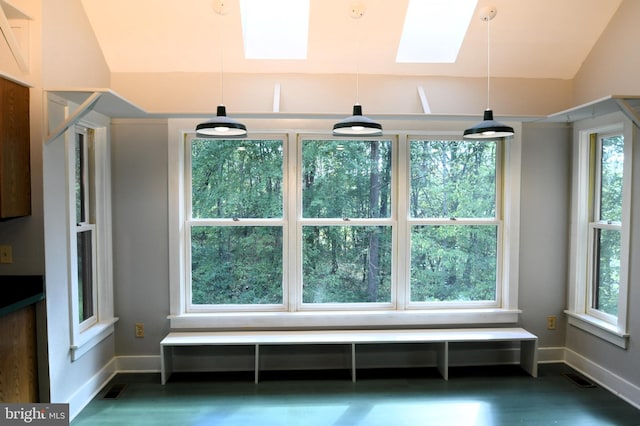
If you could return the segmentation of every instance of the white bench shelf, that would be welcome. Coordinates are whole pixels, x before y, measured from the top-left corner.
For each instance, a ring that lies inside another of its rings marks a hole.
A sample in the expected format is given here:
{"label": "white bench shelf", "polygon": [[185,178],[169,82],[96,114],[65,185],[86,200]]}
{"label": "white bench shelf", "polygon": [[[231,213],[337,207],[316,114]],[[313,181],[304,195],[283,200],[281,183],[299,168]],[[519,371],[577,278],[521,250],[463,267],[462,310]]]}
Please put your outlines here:
{"label": "white bench shelf", "polygon": [[418,343],[428,343],[435,344],[436,351],[437,367],[444,379],[448,379],[449,343],[474,342],[520,342],[520,366],[534,377],[537,377],[537,336],[521,328],[469,328],[467,329],[403,329],[381,330],[321,330],[299,331],[236,331],[214,332],[171,332],[160,342],[161,362],[161,380],[164,385],[172,373],[173,347],[184,346],[254,346],[255,376],[255,383],[259,382],[260,362],[260,346],[320,344],[351,345],[351,375],[354,383],[356,379],[356,346],[367,344]]}

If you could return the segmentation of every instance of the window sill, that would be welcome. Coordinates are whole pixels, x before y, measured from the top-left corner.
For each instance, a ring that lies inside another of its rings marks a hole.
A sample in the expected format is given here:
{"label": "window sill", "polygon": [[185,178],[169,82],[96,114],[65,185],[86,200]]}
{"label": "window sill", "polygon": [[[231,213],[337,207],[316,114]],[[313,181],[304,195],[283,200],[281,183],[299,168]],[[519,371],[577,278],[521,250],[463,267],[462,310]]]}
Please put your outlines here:
{"label": "window sill", "polygon": [[357,328],[380,327],[420,327],[454,325],[479,325],[509,323],[517,323],[521,310],[494,309],[485,309],[452,310],[413,311],[355,311],[273,312],[194,313],[169,316],[171,329],[294,329],[317,328]]}
{"label": "window sill", "polygon": [[96,324],[79,334],[77,344],[71,344],[71,355],[72,361],[76,361],[99,343],[109,336],[114,333],[114,324],[118,321],[117,317]]}
{"label": "window sill", "polygon": [[619,330],[616,326],[585,314],[580,314],[570,311],[565,311],[568,317],[568,321],[569,325],[573,326],[589,333],[606,341],[627,350],[629,334]]}

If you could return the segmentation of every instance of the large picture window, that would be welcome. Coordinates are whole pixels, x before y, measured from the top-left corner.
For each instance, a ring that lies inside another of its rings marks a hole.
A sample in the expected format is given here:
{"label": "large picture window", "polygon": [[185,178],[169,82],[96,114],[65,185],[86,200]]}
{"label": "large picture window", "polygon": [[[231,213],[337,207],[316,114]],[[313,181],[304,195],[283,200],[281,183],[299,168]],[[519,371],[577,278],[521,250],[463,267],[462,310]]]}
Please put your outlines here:
{"label": "large picture window", "polygon": [[[181,212],[173,217],[183,219],[177,230],[180,265],[172,270],[180,272],[180,278],[172,293],[172,323],[174,327],[234,327],[237,319],[266,326],[371,325],[383,321],[387,324],[425,323],[428,314],[440,315],[434,322],[463,323],[475,318],[480,323],[513,322],[517,316],[517,263],[516,232],[505,233],[504,210],[518,190],[504,184],[505,173],[519,183],[519,143],[515,143],[510,157],[504,141],[468,141],[452,137],[396,135],[392,137],[339,138],[300,134],[269,134],[243,139],[204,139],[185,131],[182,152],[174,151],[181,167]],[[456,319],[455,312],[466,312],[465,316]],[[517,230],[517,221],[511,222],[511,229]],[[228,314],[243,312],[241,317]]]}

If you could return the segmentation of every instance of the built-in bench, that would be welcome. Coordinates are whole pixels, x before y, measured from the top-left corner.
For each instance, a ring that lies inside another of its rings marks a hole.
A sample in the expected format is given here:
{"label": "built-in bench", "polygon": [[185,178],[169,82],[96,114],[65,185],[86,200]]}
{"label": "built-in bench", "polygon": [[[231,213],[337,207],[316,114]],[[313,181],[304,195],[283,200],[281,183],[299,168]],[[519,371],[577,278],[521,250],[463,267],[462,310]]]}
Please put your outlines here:
{"label": "built-in bench", "polygon": [[160,342],[161,360],[161,380],[164,385],[172,373],[173,355],[173,348],[181,346],[254,346],[255,383],[259,382],[260,362],[260,347],[282,345],[321,345],[325,344],[340,345],[349,345],[351,350],[351,376],[354,383],[356,379],[356,346],[370,344],[423,343],[433,344],[436,351],[437,368],[446,381],[448,377],[449,357],[449,343],[520,342],[520,366],[534,377],[537,377],[537,336],[521,328],[472,328],[470,329],[424,329],[358,330],[264,331],[188,332],[171,332]]}

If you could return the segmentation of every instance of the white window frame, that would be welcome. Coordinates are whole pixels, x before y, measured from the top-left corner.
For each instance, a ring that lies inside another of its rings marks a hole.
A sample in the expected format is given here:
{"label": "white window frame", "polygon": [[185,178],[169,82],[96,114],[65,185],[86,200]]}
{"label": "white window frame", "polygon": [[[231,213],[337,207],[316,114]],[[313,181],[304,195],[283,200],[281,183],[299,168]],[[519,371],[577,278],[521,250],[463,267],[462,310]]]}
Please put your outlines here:
{"label": "white window frame", "polygon": [[[630,263],[629,251],[630,243],[632,176],[632,149],[636,134],[636,129],[632,122],[619,112],[579,122],[574,126],[572,200],[572,216],[573,220],[571,242],[568,304],[566,312],[569,324],[592,334],[606,341],[623,348],[627,347],[629,338],[628,325],[628,279]],[[622,134],[624,138],[623,191],[622,219],[621,224],[594,224],[592,220],[594,207],[592,201],[595,192],[590,189],[593,181],[591,141],[592,134],[609,135],[613,133]],[[594,243],[593,236],[595,227],[617,229],[621,231],[620,264],[620,277],[618,303],[618,316],[612,316],[591,308],[593,288]]]}
{"label": "white window frame", "polygon": [[[292,290],[286,290],[296,298],[289,298],[286,311],[273,311],[237,310],[233,312],[188,312],[186,308],[187,291],[184,278],[187,269],[185,235],[187,231],[185,203],[186,199],[185,174],[186,161],[185,142],[198,122],[186,119],[170,119],[168,123],[169,131],[168,151],[169,221],[170,325],[173,329],[190,328],[225,329],[334,327],[451,325],[516,323],[521,312],[518,308],[520,187],[521,175],[521,141],[519,132],[505,144],[502,166],[503,224],[502,246],[499,254],[502,258],[501,268],[498,272],[504,283],[500,291],[500,306],[464,308],[448,307],[441,309],[406,309],[405,293],[397,290],[395,296],[396,306],[392,309],[373,309],[327,310],[301,309],[295,302],[298,295]],[[297,148],[299,143],[289,143],[286,152],[290,157],[286,180],[289,188],[299,188],[296,180],[299,164]],[[420,132],[419,137],[426,139],[440,137],[460,137],[460,126],[440,123],[438,127],[451,129],[434,132]],[[398,156],[406,155],[408,132],[399,131],[385,135],[385,139],[395,137],[398,141]],[[395,186],[394,191],[404,191],[399,182],[407,172],[403,159],[394,172]],[[290,264],[284,272],[287,279],[295,279],[298,272],[292,264],[300,264],[300,260],[288,255]],[[408,251],[399,243],[395,261],[400,265],[407,261]],[[287,131],[289,141],[297,141],[300,134],[307,136],[314,131],[296,130]],[[293,206],[298,196],[298,189],[285,192],[286,204]],[[299,231],[288,230],[287,237],[290,247],[295,243]],[[285,217],[286,221],[298,222],[298,212],[289,210]],[[407,232],[406,221],[398,222],[397,235]],[[328,139],[332,137],[325,132],[320,132],[315,138]],[[408,279],[401,271],[396,271],[397,280]],[[404,207],[399,203],[395,211]]]}
{"label": "white window frame", "polygon": [[[68,252],[69,263],[68,267],[71,340],[71,357],[73,362],[78,359],[101,341],[113,333],[116,320],[114,316],[112,257],[111,208],[110,147],[107,120],[101,120],[97,114],[89,114],[89,117],[94,116],[95,120],[83,120],[69,127],[65,139],[67,189]],[[92,183],[92,188],[87,188],[94,209],[92,213],[93,221],[77,225],[76,220],[75,162],[75,146],[77,133],[84,133],[87,139],[92,138],[93,149],[87,152],[91,158],[87,158],[93,169],[93,178],[86,181]],[[79,322],[77,234],[83,230],[89,230],[92,234],[92,246],[94,315],[83,322]]]}
{"label": "white window frame", "polygon": [[[503,202],[506,196],[503,192],[504,178],[507,166],[504,161],[505,141],[496,141],[496,210],[494,218],[414,218],[410,217],[408,205],[404,210],[407,224],[403,239],[405,243],[403,249],[408,254],[403,269],[408,275],[404,280],[410,280],[411,257],[410,253],[411,239],[411,227],[422,225],[493,225],[497,226],[496,269],[496,299],[492,301],[469,301],[462,303],[453,301],[449,302],[412,302],[410,295],[410,283],[406,287],[406,294],[404,298],[406,309],[468,309],[472,308],[487,309],[500,309],[504,299],[510,300],[510,295],[503,292],[510,287],[504,280],[505,274],[509,269],[503,265],[509,261],[509,255],[503,248],[506,243],[504,239],[504,226],[503,213],[505,209]],[[405,169],[409,174],[411,169],[409,150],[411,141],[426,140],[430,141],[463,140],[459,135],[435,134],[429,135],[412,135],[407,136],[406,147],[407,153],[403,153],[403,158],[406,163]],[[409,188],[407,184],[404,200],[409,200]],[[409,175],[403,181],[409,182]],[[503,164],[503,170],[498,168]]]}
{"label": "white window frame", "polygon": [[288,153],[288,135],[283,133],[275,134],[265,134],[261,135],[253,133],[247,140],[267,139],[278,140],[283,139],[283,218],[264,218],[252,219],[244,218],[237,220],[230,218],[202,219],[192,218],[192,193],[186,189],[191,187],[191,140],[195,138],[195,132],[184,133],[184,195],[185,199],[183,208],[185,220],[185,230],[183,247],[184,265],[191,265],[191,247],[187,242],[193,226],[268,226],[279,227],[283,229],[283,280],[282,284],[283,304],[245,305],[197,305],[192,303],[191,270],[185,266],[183,272],[183,277],[185,285],[184,312],[189,313],[208,313],[215,309],[218,312],[252,312],[256,311],[267,312],[271,311],[278,312],[286,312],[289,305],[289,280],[285,271],[288,271],[288,250],[289,245],[287,219],[287,203],[284,199],[288,193],[288,173],[286,168]]}
{"label": "white window frame", "polygon": [[[297,222],[296,231],[295,250],[297,251],[296,259],[296,283],[302,283],[293,290],[293,302],[291,309],[297,311],[339,311],[343,312],[360,311],[384,311],[397,310],[399,305],[398,300],[398,281],[396,277],[397,269],[396,262],[392,262],[391,269],[391,293],[389,302],[335,303],[304,303],[301,294],[303,282],[302,259],[302,250],[303,228],[307,226],[378,226],[391,227],[392,241],[397,241],[397,201],[398,163],[398,139],[396,135],[388,135],[377,137],[352,137],[348,138],[306,133],[302,133],[298,135],[296,147],[297,157],[296,166],[298,170],[302,170],[302,141],[307,140],[329,140],[333,141],[342,140],[375,140],[391,142],[391,162],[392,166],[391,183],[391,205],[389,218],[347,218],[348,221],[343,218],[303,218],[303,189],[301,180],[295,176],[297,197],[296,214],[292,219]],[[397,243],[392,248],[392,258],[397,258]]]}

